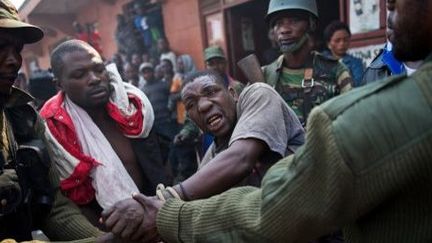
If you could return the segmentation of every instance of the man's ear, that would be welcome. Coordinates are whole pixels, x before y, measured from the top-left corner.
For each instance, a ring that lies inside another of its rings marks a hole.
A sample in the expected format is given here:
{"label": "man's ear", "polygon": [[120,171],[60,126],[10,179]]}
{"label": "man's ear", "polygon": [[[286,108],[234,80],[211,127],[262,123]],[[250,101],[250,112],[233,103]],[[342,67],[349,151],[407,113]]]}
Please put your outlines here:
{"label": "man's ear", "polygon": [[237,103],[239,96],[235,89],[234,88],[230,86],[229,88],[228,86],[228,90],[230,94],[234,99]]}

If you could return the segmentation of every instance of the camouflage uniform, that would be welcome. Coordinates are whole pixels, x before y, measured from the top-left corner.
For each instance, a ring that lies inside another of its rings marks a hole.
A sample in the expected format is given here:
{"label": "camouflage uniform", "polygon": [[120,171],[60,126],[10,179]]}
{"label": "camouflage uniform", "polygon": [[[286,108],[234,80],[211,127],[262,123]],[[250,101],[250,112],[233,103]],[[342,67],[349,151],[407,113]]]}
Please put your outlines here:
{"label": "camouflage uniform", "polygon": [[[276,90],[296,113],[303,124],[305,124],[307,116],[312,108],[335,96],[348,91],[352,89],[352,79],[348,69],[340,62],[335,59],[330,58],[316,52],[313,52],[303,69],[290,69],[286,71],[292,75],[290,79],[284,77],[284,70],[283,63],[284,57],[282,54],[275,62],[263,67],[263,71],[266,82],[276,89]],[[305,73],[309,76],[305,78]],[[309,74],[306,73],[309,70]]]}

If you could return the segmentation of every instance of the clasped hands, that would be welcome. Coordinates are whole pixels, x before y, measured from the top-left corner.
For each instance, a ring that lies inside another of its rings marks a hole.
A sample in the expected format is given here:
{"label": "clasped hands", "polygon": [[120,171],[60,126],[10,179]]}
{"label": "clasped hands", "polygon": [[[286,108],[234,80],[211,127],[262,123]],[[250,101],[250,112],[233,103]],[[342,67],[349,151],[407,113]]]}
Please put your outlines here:
{"label": "clasped hands", "polygon": [[[136,241],[137,242],[160,242],[161,240],[156,227],[156,219],[159,209],[163,206],[164,202],[156,197],[148,197],[142,194],[133,194],[131,198],[120,201],[110,208],[103,211],[101,217],[100,222],[105,225],[107,230],[114,234],[115,238],[121,241],[126,242]],[[112,235],[108,234],[100,238],[99,242],[110,242],[114,241]]]}

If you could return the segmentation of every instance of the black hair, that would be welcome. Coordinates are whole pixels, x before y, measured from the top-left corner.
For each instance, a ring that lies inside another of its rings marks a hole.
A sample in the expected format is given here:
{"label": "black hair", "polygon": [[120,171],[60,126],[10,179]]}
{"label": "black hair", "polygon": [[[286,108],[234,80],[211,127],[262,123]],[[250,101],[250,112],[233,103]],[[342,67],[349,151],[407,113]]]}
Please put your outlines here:
{"label": "black hair", "polygon": [[351,37],[351,32],[347,24],[344,23],[340,21],[337,20],[332,22],[325,28],[323,35],[325,43],[329,43],[331,39],[335,32],[341,30],[345,30]]}
{"label": "black hair", "polygon": [[215,81],[222,85],[225,88],[227,88],[224,82],[224,80],[222,76],[217,72],[213,70],[205,70],[201,71],[197,71],[185,76],[183,87],[185,87],[188,83],[192,82],[196,79],[200,77],[209,76],[213,77]]}
{"label": "black hair", "polygon": [[61,77],[63,70],[64,65],[63,58],[66,54],[77,51],[86,51],[91,50],[97,53],[96,50],[87,43],[83,41],[75,39],[73,39],[64,42],[58,45],[53,51],[51,55],[51,61],[50,59],[52,71],[55,77],[58,79]]}

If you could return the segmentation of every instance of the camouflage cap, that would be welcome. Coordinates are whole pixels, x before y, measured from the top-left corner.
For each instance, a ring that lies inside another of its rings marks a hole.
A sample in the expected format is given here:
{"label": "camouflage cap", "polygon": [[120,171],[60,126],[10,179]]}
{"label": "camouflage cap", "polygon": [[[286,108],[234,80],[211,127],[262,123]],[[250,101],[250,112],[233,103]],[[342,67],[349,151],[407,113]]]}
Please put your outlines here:
{"label": "camouflage cap", "polygon": [[0,29],[6,29],[10,31],[18,36],[22,37],[23,43],[33,43],[38,41],[43,38],[44,33],[40,28],[22,21],[19,18],[18,12],[14,5],[8,0],[0,0]]}
{"label": "camouflage cap", "polygon": [[205,61],[207,61],[213,58],[219,57],[217,58],[222,58],[226,59],[226,58],[223,51],[221,47],[217,46],[213,46],[206,48],[204,51],[204,57]]}

